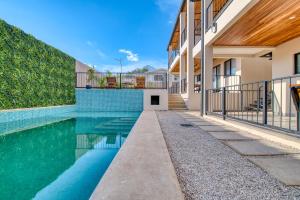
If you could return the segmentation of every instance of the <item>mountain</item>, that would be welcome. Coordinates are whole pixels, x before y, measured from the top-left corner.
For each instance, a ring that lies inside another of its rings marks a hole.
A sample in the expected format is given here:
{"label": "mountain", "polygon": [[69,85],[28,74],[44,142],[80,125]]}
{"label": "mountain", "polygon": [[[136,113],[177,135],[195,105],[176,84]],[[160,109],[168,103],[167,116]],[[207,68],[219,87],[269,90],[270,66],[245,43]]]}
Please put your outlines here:
{"label": "mountain", "polygon": [[131,73],[140,73],[151,72],[156,70],[157,69],[152,66],[148,65],[145,66],[141,68],[138,68],[130,72]]}

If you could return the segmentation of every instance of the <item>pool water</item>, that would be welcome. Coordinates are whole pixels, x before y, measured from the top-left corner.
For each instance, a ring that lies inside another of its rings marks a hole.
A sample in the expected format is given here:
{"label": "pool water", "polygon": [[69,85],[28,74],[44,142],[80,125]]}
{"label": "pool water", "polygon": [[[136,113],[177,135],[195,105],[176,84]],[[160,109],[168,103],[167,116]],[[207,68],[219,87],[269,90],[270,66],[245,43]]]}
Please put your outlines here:
{"label": "pool water", "polygon": [[65,118],[61,121],[58,121],[38,127],[15,132],[9,132],[9,134],[0,134],[0,199],[11,199],[24,200],[28,199],[57,200],[64,199],[73,200],[84,200],[89,199],[93,191],[125,140],[137,119],[139,114],[135,113],[124,117],[109,116],[101,117],[101,115],[96,117],[87,115]]}

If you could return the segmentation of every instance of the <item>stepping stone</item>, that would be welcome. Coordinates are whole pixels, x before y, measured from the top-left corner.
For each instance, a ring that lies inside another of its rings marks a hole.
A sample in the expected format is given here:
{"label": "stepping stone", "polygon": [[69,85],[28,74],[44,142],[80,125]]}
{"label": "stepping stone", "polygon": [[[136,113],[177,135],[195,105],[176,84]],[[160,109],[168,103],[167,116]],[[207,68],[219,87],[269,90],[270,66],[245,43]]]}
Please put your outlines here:
{"label": "stepping stone", "polygon": [[214,137],[220,140],[224,140],[228,141],[235,140],[256,140],[260,138],[254,135],[249,134],[240,132],[209,132],[209,134],[210,134]]}
{"label": "stepping stone", "polygon": [[198,126],[203,130],[209,132],[234,132],[235,130],[236,129],[232,129],[232,128],[219,125],[214,125],[210,126]]}
{"label": "stepping stone", "polygon": [[198,122],[193,122],[194,125],[199,126],[212,126],[215,124],[205,121],[196,121]]}
{"label": "stepping stone", "polygon": [[249,157],[248,159],[265,170],[270,174],[280,181],[286,185],[291,186],[300,186],[300,155],[291,155],[287,156],[283,156],[261,157]]}
{"label": "stepping stone", "polygon": [[292,153],[300,153],[300,151],[286,147],[281,146],[271,142],[267,142],[262,140],[257,140],[259,141],[228,141],[224,143],[227,144],[227,145],[237,152],[242,155],[249,156],[257,156],[286,155]]}

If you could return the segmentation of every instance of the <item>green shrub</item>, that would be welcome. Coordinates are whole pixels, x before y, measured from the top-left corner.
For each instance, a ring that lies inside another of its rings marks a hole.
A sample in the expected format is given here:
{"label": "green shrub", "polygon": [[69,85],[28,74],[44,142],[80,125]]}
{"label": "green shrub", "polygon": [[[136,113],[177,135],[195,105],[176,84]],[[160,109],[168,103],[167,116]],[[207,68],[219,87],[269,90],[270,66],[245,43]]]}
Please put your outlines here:
{"label": "green shrub", "polygon": [[4,109],[23,108],[45,106],[66,105],[75,104],[75,59],[56,49],[36,39],[32,36],[25,33],[21,30],[8,24],[4,21],[0,19],[0,109]]}

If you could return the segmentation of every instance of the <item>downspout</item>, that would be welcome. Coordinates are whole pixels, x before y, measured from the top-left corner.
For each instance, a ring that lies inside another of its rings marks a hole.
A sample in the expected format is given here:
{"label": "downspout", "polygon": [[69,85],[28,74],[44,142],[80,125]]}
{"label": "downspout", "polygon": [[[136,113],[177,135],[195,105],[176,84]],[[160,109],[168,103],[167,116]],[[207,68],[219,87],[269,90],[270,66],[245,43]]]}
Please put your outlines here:
{"label": "downspout", "polygon": [[205,66],[205,61],[204,59],[205,55],[204,51],[205,51],[204,37],[205,31],[204,32],[205,26],[205,0],[201,0],[201,107],[201,116],[203,117],[205,112],[204,109],[205,109],[204,102],[206,103],[208,102],[205,102],[205,87],[204,85],[205,81],[204,72],[205,74],[205,69],[204,64]]}

